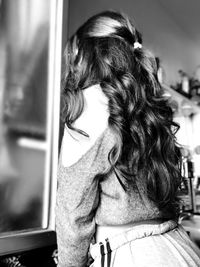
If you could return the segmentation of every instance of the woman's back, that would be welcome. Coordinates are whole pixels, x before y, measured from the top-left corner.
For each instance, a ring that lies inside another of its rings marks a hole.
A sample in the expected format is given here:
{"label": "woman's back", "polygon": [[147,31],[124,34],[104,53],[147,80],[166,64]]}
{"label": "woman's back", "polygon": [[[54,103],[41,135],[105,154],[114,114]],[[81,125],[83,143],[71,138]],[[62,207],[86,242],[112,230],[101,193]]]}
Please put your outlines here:
{"label": "woman's back", "polygon": [[[63,98],[64,105],[62,114],[63,120],[68,128],[68,133],[64,134],[58,177],[58,186],[56,218],[59,259],[59,266],[86,266],[89,251],[94,261],[91,266],[137,266],[198,266],[200,253],[184,231],[177,223],[179,208],[177,194],[181,179],[180,166],[181,155],[175,136],[178,126],[173,121],[173,114],[157,78],[157,72],[156,59],[142,46],[142,37],[128,18],[116,12],[107,11],[94,16],[85,22],[70,39],[65,52],[66,64]],[[106,116],[98,117],[96,112],[100,107],[94,97],[97,93],[98,85],[107,100],[107,108],[100,111]],[[88,109],[83,93],[92,88],[94,92],[92,105]],[[88,121],[88,133],[86,125],[87,109],[90,118],[96,118],[97,126]],[[99,129],[92,138],[93,127]],[[81,142],[73,139],[83,135]],[[70,156],[73,150],[75,156],[73,160]],[[96,236],[96,244],[92,245]],[[117,234],[112,237],[111,232]]]}

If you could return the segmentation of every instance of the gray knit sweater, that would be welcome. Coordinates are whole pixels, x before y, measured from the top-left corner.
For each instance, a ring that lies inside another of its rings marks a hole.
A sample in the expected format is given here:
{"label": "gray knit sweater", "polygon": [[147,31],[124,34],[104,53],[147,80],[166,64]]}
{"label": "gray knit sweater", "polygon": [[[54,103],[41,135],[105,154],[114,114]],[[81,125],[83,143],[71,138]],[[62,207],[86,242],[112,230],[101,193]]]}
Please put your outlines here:
{"label": "gray knit sweater", "polygon": [[103,181],[97,174],[104,172],[109,167],[108,154],[115,142],[115,137],[110,128],[107,128],[96,141],[95,143],[76,163],[69,167],[64,167],[59,161],[58,176],[57,205],[56,208],[56,226],[59,262],[58,267],[81,267],[86,266],[90,242],[94,235],[96,225],[117,225],[151,219],[162,218],[161,214],[155,205],[148,199],[145,184],[143,181],[138,182],[137,186],[140,190],[129,189],[126,193],[113,173]]}

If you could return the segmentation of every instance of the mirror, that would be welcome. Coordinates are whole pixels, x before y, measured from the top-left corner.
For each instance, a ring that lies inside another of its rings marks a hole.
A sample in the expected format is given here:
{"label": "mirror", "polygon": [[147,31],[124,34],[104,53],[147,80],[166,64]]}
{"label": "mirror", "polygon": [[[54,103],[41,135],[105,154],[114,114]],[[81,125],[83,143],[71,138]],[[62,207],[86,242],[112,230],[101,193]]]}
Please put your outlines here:
{"label": "mirror", "polygon": [[48,72],[49,50],[50,6],[51,1],[45,0],[14,0],[1,0],[0,5],[0,118],[0,224],[0,235],[6,235],[14,231],[23,231],[29,229],[39,229],[47,227],[48,217],[49,164],[50,152],[50,119],[48,112],[52,109],[51,102],[51,97],[48,91]]}

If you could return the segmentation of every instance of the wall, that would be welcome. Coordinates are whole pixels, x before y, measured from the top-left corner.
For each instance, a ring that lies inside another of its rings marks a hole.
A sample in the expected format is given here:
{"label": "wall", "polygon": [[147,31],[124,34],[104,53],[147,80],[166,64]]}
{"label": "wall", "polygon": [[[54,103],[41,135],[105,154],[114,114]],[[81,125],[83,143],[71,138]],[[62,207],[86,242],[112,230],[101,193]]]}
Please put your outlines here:
{"label": "wall", "polygon": [[[112,9],[122,11],[131,17],[135,22],[138,29],[142,32],[144,40],[144,45],[150,49],[155,55],[160,57],[166,73],[166,79],[168,84],[173,84],[177,82],[179,78],[177,70],[182,69],[190,74],[192,74],[196,66],[200,64],[200,44],[188,34],[188,28],[187,28],[179,23],[174,14],[180,14],[181,10],[181,6],[178,2],[180,0],[174,0],[176,3],[175,7],[178,11],[174,10],[171,14],[166,8],[166,5],[170,3],[173,8],[173,1],[169,1],[165,3],[167,1],[159,0],[103,0],[99,1],[95,0],[86,0],[82,1],[74,0],[69,0],[69,32],[70,36],[87,18],[96,13],[108,9]],[[186,20],[188,26],[191,19],[187,16]],[[198,1],[193,0],[193,3]],[[200,15],[199,17],[199,23],[200,21]],[[195,10],[195,5],[193,9]]]}

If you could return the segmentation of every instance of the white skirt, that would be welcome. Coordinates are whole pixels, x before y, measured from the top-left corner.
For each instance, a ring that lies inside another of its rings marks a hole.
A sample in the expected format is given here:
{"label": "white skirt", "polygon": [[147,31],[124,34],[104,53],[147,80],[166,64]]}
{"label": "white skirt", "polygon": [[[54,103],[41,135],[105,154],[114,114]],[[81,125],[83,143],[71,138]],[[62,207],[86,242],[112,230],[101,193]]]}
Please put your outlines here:
{"label": "white skirt", "polygon": [[200,267],[200,249],[192,242],[182,226],[173,221],[168,221],[163,223],[157,224],[137,225],[126,231],[108,239],[102,240],[102,241],[90,246],[90,253],[94,261],[89,267]]}

